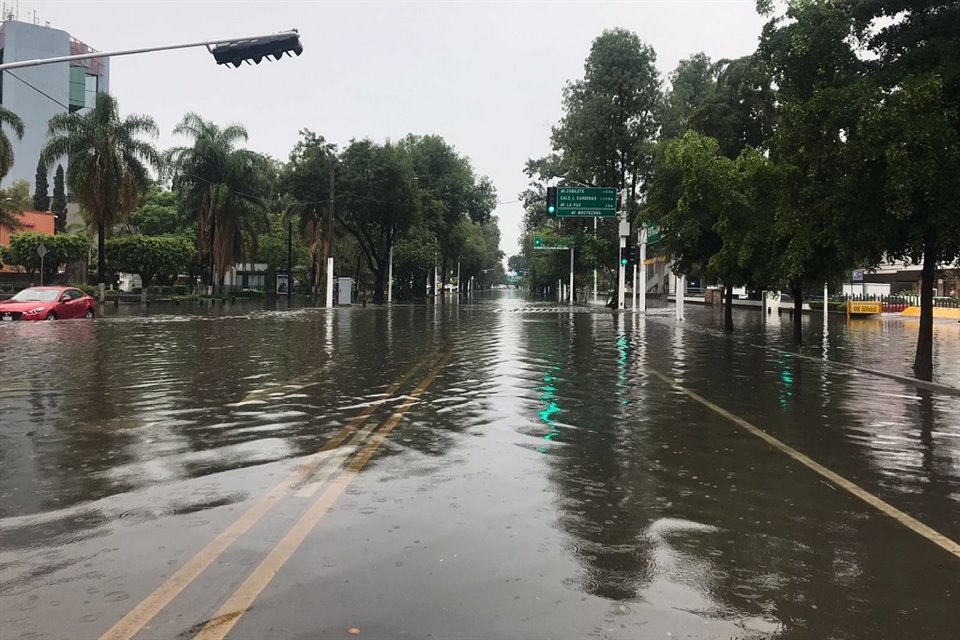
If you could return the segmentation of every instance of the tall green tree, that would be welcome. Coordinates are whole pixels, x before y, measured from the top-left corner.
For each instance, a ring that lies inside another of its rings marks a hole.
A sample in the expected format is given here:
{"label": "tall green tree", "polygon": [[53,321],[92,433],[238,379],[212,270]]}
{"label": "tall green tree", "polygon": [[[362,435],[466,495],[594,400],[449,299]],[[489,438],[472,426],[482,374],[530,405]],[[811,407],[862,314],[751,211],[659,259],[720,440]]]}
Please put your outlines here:
{"label": "tall green tree", "polygon": [[64,171],[62,165],[58,163],[54,176],[53,196],[51,202],[51,211],[55,214],[56,218],[55,227],[56,233],[61,233],[66,230],[67,208],[67,202],[65,188],[65,180]]}
{"label": "tall green tree", "polygon": [[689,124],[694,130],[717,139],[723,154],[731,159],[736,158],[744,148],[762,148],[772,135],[776,118],[776,96],[772,84],[772,77],[757,56],[750,55],[732,60],[722,60],[716,64],[717,78],[714,88],[690,116]]}
{"label": "tall green tree", "polygon": [[881,174],[887,250],[890,256],[907,258],[922,264],[920,325],[914,367],[915,376],[930,380],[933,370],[933,290],[939,266],[960,261],[960,212],[960,183],[957,179],[960,155],[960,4],[953,0],[928,0],[920,3],[901,0],[847,0],[856,20],[857,33],[864,36],[870,56],[865,56],[870,78],[881,88],[882,94],[867,125],[869,139],[866,146],[874,148],[873,163]]}
{"label": "tall green tree", "polygon": [[416,221],[419,201],[413,164],[409,154],[399,145],[388,143],[379,145],[369,140],[352,141],[340,156],[337,202],[335,212],[338,223],[355,238],[362,256],[374,277],[374,303],[384,303],[390,249],[397,237]]}
{"label": "tall green tree", "polygon": [[[566,85],[563,94],[563,117],[551,134],[552,153],[545,157],[528,161],[525,171],[532,181],[532,189],[522,195],[528,213],[526,226],[529,232],[539,231],[538,219],[543,216],[540,195],[548,184],[602,186],[627,189],[626,209],[631,220],[637,212],[640,188],[648,178],[652,164],[655,138],[660,127],[659,118],[664,112],[661,91],[661,79],[656,67],[656,53],[633,32],[620,28],[605,31],[594,40],[585,63],[583,77]],[[610,280],[618,249],[616,224],[601,224],[598,229],[599,242],[588,241],[593,262],[581,262],[581,268],[589,268],[599,263]],[[553,281],[537,266],[558,261],[551,257],[531,255],[531,278],[544,278],[545,286]],[[583,230],[582,225],[564,222],[564,232],[592,235],[592,229]]]}
{"label": "tall green tree", "polygon": [[462,256],[466,241],[464,233],[466,220],[480,225],[486,223],[496,205],[496,192],[491,182],[485,177],[477,178],[469,160],[459,154],[442,137],[434,135],[420,136],[409,135],[399,144],[410,157],[416,175],[416,185],[419,196],[419,209],[423,222],[434,231],[439,251],[439,265],[442,283],[446,286],[448,274]]}
{"label": "tall green tree", "polygon": [[788,4],[786,14],[774,18],[765,26],[757,56],[772,75],[778,89],[779,108],[776,132],[770,144],[770,157],[779,167],[773,242],[777,243],[779,281],[790,291],[794,303],[793,324],[795,343],[802,340],[800,314],[804,288],[820,289],[826,281],[836,281],[842,272],[854,266],[860,256],[867,262],[878,244],[876,221],[871,220],[876,205],[875,190],[869,186],[875,178],[872,166],[856,166],[851,154],[858,136],[864,108],[869,106],[871,92],[864,83],[865,67],[854,47],[856,39],[849,4],[819,1]]}
{"label": "tall green tree", "polygon": [[286,198],[285,215],[295,220],[300,236],[307,245],[309,253],[309,276],[311,292],[316,294],[321,284],[332,249],[333,223],[330,183],[337,166],[337,147],[322,137],[307,129],[300,131],[300,138],[292,151],[280,178],[280,189]]}
{"label": "tall green tree", "polygon": [[13,165],[14,161],[14,155],[11,142],[5,129],[9,128],[19,141],[24,136],[25,128],[22,120],[16,113],[0,105],[0,179],[6,177]]}
{"label": "tall green tree", "polygon": [[669,74],[670,87],[664,94],[660,139],[672,139],[681,136],[690,126],[691,117],[714,91],[716,86],[716,68],[706,53],[700,52],[680,61],[676,69]]}
{"label": "tall green tree", "polygon": [[645,171],[649,167],[651,147],[658,128],[657,116],[660,111],[660,77],[655,65],[656,53],[633,32],[618,28],[606,31],[594,40],[585,63],[583,78],[565,86],[563,98],[564,116],[552,133],[553,148],[560,156],[559,169],[564,173],[556,177],[599,186],[614,186],[628,189],[633,202]]}
{"label": "tall green tree", "polygon": [[38,164],[35,179],[35,188],[32,202],[34,210],[39,211],[48,211],[50,204],[48,176],[48,168],[38,161]]}
{"label": "tall green tree", "polygon": [[121,119],[116,99],[103,91],[97,94],[95,106],[86,114],[72,113],[57,114],[50,120],[48,140],[41,154],[42,162],[47,168],[60,158],[68,157],[67,181],[74,195],[98,230],[98,280],[100,301],[103,301],[106,270],[104,246],[107,232],[117,220],[123,219],[135,209],[150,183],[149,169],[161,170],[163,159],[154,146],[138,137],[145,134],[156,137],[158,130],[153,118],[142,115],[132,115]]}

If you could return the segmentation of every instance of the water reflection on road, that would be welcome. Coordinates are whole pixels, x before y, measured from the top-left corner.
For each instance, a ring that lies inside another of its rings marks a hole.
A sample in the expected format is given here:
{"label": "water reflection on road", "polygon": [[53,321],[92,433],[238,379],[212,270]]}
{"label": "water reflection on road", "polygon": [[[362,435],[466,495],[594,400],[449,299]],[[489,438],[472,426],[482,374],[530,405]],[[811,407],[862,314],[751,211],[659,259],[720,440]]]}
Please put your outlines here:
{"label": "water reflection on road", "polygon": [[[534,302],[507,292],[434,305],[280,311],[244,306],[109,314],[98,321],[0,326],[0,492],[2,637],[98,637],[277,483],[367,411],[374,427],[407,401],[411,409],[233,630],[230,637],[316,637],[359,626],[366,637],[774,637],[807,638],[949,637],[955,632],[960,560],[665,383],[658,373],[730,411],[955,541],[960,539],[960,398],[818,361],[818,357],[905,374],[916,330],[898,318],[847,325],[836,317],[825,337],[818,316],[805,317],[805,348],[792,354],[787,320],[737,312],[738,333],[724,337],[715,311],[691,308],[682,327],[664,310],[641,317]],[[143,637],[179,637],[199,628],[306,509],[312,492],[285,499],[150,623]],[[937,323],[938,381],[960,386],[960,326]],[[413,389],[432,363],[448,353],[445,367],[420,399]]]}

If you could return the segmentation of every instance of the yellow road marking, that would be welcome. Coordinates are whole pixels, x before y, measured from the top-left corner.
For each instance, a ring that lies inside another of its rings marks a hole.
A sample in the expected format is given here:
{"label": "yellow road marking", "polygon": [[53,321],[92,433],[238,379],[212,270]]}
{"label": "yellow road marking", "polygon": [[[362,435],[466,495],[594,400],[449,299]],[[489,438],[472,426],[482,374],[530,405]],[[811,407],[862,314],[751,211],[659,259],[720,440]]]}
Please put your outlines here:
{"label": "yellow road marking", "polygon": [[357,451],[358,445],[377,427],[377,423],[372,423],[357,432],[349,442],[336,450],[336,455],[332,457],[329,463],[325,465],[313,475],[308,483],[304,484],[300,490],[294,495],[299,498],[308,498],[313,496],[321,485],[329,479],[341,466],[344,461]]}
{"label": "yellow road marking", "polygon": [[674,388],[761,439],[810,469],[844,489],[916,533],[922,536],[960,559],[960,544],[867,491],[849,480],[818,463],[809,457],[741,418],[704,398],[691,390],[682,386],[667,376],[653,369],[647,368],[656,376]]}
{"label": "yellow road marking", "polygon": [[321,449],[307,457],[299,467],[267,494],[258,500],[243,514],[226,529],[217,536],[119,621],[102,635],[99,640],[128,640],[134,636],[188,586],[238,539],[268,512],[288,493],[306,479],[325,458],[329,457],[328,453],[342,443],[357,429],[417,371],[428,361],[428,357],[418,362],[388,389],[382,398],[373,402],[355,418],[327,441]]}
{"label": "yellow road marking", "polygon": [[194,638],[194,640],[222,640],[236,624],[280,569],[300,546],[308,535],[359,473],[409,409],[415,404],[441,371],[446,361],[446,356],[440,360],[408,398],[390,417],[368,442],[345,470],[335,479],[264,559]]}

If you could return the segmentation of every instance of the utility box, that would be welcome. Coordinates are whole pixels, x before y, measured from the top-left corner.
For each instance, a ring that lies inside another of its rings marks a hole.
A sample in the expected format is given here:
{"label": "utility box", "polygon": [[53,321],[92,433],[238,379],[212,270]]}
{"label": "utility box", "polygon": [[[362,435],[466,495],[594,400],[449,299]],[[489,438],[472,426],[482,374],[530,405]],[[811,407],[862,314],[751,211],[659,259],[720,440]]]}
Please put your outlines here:
{"label": "utility box", "polygon": [[350,305],[352,302],[352,287],[353,279],[349,277],[339,277],[337,280],[337,305]]}

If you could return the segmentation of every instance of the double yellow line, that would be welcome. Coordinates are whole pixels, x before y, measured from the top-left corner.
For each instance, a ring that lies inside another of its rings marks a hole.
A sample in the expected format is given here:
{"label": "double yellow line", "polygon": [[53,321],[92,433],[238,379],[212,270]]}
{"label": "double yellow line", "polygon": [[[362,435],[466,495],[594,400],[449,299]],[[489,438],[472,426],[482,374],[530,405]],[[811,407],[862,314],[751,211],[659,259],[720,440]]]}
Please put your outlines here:
{"label": "double yellow line", "polygon": [[[202,549],[176,572],[101,636],[99,640],[128,640],[138,633],[238,539],[274,507],[279,501],[308,480],[330,451],[337,448],[355,434],[348,444],[358,444],[375,429],[375,425],[357,433],[368,418],[428,361],[429,357],[416,364],[389,388],[382,398],[370,404],[353,420],[327,441],[321,449],[307,458],[301,465]],[[204,626],[196,637],[205,639],[222,638],[229,632],[253,601],[361,470],[408,410],[412,408],[444,367],[449,354],[443,354],[426,376],[338,476],[333,481],[231,597],[226,602],[218,613]]]}

